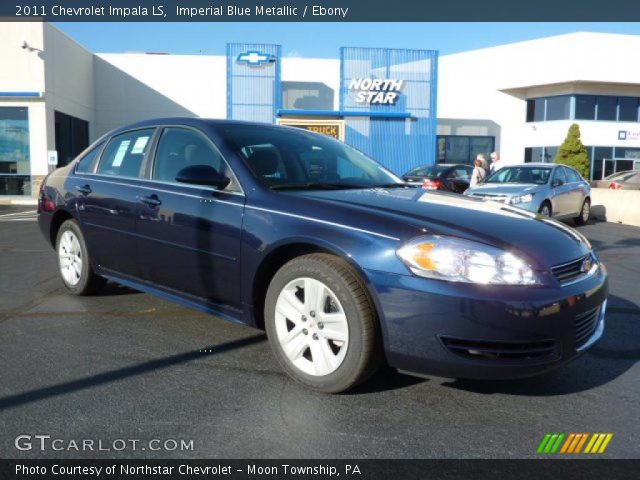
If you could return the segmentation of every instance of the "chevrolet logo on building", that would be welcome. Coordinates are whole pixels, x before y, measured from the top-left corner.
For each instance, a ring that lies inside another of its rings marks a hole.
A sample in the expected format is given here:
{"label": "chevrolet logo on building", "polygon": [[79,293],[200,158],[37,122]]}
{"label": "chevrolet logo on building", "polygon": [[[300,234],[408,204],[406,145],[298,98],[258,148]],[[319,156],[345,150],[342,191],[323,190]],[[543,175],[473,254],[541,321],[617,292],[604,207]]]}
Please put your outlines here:
{"label": "chevrolet logo on building", "polygon": [[271,62],[275,62],[275,56],[270,54],[256,51],[249,51],[239,54],[236,61],[239,63],[243,63],[249,66],[260,66]]}

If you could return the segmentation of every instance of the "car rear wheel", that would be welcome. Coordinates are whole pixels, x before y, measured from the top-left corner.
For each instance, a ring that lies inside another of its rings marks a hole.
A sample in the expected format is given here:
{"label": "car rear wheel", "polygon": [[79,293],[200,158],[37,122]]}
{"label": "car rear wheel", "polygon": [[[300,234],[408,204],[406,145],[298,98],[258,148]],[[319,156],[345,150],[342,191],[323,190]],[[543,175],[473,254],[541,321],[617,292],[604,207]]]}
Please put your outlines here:
{"label": "car rear wheel", "polygon": [[360,277],[347,263],[335,256],[326,254],[311,254],[296,258],[283,266],[273,278],[269,286],[265,302],[265,324],[271,348],[283,369],[295,380],[310,388],[329,393],[343,392],[366,380],[380,365],[382,358],[379,342],[377,317],[371,300]]}
{"label": "car rear wheel", "polygon": [[544,201],[540,207],[539,209],[539,213],[544,216],[551,217],[552,214],[552,210],[551,205],[548,201]]}
{"label": "car rear wheel", "polygon": [[105,284],[106,280],[102,277],[95,274],[91,268],[89,254],[81,231],[75,220],[67,220],[61,225],[56,238],[56,250],[58,254],[58,260],[59,272],[65,286],[73,295],[89,295],[96,292]]}
{"label": "car rear wheel", "polygon": [[576,217],[575,218],[576,223],[582,225],[586,224],[589,220],[590,216],[590,206],[591,206],[589,198],[586,198],[583,203],[581,209],[580,215]]}

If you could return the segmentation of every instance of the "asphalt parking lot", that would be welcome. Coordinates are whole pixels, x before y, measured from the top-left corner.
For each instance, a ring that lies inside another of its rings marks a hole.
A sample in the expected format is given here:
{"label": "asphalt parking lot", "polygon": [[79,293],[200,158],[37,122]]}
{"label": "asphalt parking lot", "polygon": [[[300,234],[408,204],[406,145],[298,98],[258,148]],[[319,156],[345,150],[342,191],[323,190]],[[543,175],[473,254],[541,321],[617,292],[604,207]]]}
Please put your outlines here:
{"label": "asphalt parking lot", "polygon": [[[131,458],[135,457],[252,458],[514,458],[535,457],[538,444],[546,432],[610,432],[614,434],[604,458],[640,458],[640,229],[603,222],[579,228],[592,242],[609,269],[611,292],[605,337],[594,349],[567,365],[544,376],[525,380],[498,382],[475,382],[436,378],[421,378],[386,370],[353,393],[335,396],[313,393],[290,381],[279,369],[260,331],[226,322],[111,283],[100,296],[79,298],[68,295],[57,276],[55,254],[40,236],[31,207],[0,207],[0,458]],[[35,441],[32,450],[20,451],[14,445],[15,437],[25,435],[49,435],[62,441],[104,440],[103,446],[113,446],[116,439],[147,441],[151,439],[194,440],[192,450],[152,451],[145,449],[114,451],[40,450]]]}

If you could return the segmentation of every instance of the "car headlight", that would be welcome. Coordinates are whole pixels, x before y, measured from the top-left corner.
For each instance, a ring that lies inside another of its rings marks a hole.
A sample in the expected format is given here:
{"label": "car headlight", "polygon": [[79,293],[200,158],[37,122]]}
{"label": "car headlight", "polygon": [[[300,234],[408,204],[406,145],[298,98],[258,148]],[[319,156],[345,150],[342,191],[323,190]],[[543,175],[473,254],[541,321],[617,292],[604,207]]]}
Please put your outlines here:
{"label": "car headlight", "polygon": [[525,261],[514,254],[491,246],[467,240],[433,235],[420,237],[413,240],[404,245],[396,253],[414,274],[423,277],[451,281],[484,284],[522,285],[540,285],[541,281],[536,273]]}
{"label": "car headlight", "polygon": [[524,203],[528,203],[532,201],[533,199],[533,194],[524,194],[526,195],[521,195],[512,197],[510,198],[509,203],[514,205],[517,204]]}

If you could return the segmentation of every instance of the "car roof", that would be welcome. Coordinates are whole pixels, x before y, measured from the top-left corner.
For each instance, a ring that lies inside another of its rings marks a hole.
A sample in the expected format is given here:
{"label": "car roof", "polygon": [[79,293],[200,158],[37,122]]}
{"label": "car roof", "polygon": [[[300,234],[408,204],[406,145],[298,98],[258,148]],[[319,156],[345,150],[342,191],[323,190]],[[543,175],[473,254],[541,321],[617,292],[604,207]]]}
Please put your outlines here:
{"label": "car roof", "polygon": [[417,167],[413,167],[408,171],[419,169],[433,167],[442,167],[446,168],[457,167],[471,167],[470,165],[458,163],[456,164],[445,163],[442,163],[438,164],[427,164],[416,166]]}
{"label": "car roof", "polygon": [[567,166],[553,163],[537,162],[529,162],[531,163],[516,164],[506,165],[502,168],[511,167],[523,167],[527,168],[540,167],[554,168],[560,166]]}
{"label": "car roof", "polygon": [[320,134],[288,126],[283,126],[269,123],[235,120],[206,118],[198,117],[161,117],[159,118],[152,118],[137,122],[124,125],[114,129],[104,134],[100,139],[101,140],[127,131],[139,129],[147,127],[177,126],[190,126],[194,127],[203,126],[223,127],[229,125],[240,125],[284,129],[316,135]]}
{"label": "car roof", "polygon": [[278,126],[273,124],[267,123],[256,122],[236,120],[220,119],[196,117],[163,117],[159,118],[153,118],[130,124],[120,127],[123,129],[133,129],[153,125],[169,125],[182,124],[186,125],[201,124],[205,124],[218,126],[231,125],[263,126]]}

